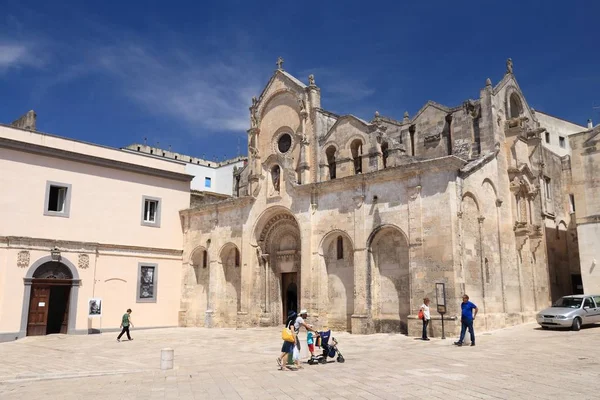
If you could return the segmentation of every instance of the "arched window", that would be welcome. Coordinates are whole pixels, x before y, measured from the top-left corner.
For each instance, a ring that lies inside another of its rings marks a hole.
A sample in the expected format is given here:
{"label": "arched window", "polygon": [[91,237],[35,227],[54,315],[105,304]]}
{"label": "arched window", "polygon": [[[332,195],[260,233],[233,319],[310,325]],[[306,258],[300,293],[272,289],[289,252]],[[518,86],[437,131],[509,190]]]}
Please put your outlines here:
{"label": "arched window", "polygon": [[272,169],[271,171],[273,186],[275,191],[278,192],[280,191],[280,175],[281,171],[279,166],[275,165]]}
{"label": "arched window", "polygon": [[333,146],[331,146],[327,148],[326,153],[327,161],[329,168],[329,178],[331,179],[335,179],[336,177],[336,169],[335,158],[336,148]]}
{"label": "arched window", "polygon": [[519,97],[516,93],[512,93],[510,97],[510,118],[518,118],[523,112],[523,107],[521,101]]}
{"label": "arched window", "polygon": [[337,259],[340,260],[344,258],[343,243],[343,238],[342,236],[338,236],[337,241]]}
{"label": "arched window", "polygon": [[363,173],[362,172],[362,147],[363,145],[361,140],[357,139],[351,143],[351,153],[353,161],[355,174]]}
{"label": "arched window", "polygon": [[383,142],[381,146],[382,153],[383,167],[384,168],[386,168],[387,167],[388,151],[389,146],[387,142]]}

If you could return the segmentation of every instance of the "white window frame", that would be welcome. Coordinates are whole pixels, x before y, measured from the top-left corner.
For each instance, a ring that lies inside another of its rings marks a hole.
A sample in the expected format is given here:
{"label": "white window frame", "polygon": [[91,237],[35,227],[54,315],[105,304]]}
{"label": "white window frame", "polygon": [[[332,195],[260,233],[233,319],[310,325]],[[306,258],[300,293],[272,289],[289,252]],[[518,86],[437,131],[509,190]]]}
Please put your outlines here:
{"label": "white window frame", "polygon": [[[44,216],[54,216],[66,218],[70,218],[70,209],[72,189],[72,185],[70,184],[52,181],[47,181],[46,186],[44,206]],[[51,187],[57,187],[66,189],[66,195],[65,195],[63,211],[52,211],[48,209],[49,205]]]}
{"label": "white window frame", "polygon": [[[141,225],[143,226],[156,227],[160,227],[161,223],[161,219],[162,199],[160,198],[148,196],[142,196],[141,215]],[[148,202],[152,201],[157,203],[155,214],[155,220],[153,221],[146,220],[145,208],[147,200]]]}

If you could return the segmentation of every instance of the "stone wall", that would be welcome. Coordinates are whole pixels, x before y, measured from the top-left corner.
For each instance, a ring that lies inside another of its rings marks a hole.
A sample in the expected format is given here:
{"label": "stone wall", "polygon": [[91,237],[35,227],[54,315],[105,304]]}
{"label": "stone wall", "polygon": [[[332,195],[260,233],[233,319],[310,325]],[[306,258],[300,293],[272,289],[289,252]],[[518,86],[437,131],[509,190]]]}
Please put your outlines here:
{"label": "stone wall", "polygon": [[600,293],[600,269],[597,265],[600,261],[600,217],[600,158],[600,152],[598,152],[598,143],[600,143],[600,126],[569,137],[572,153],[571,165],[572,177],[572,191],[575,201],[575,213],[577,225],[577,233],[579,252],[581,263],[581,274],[585,293],[592,294]]}

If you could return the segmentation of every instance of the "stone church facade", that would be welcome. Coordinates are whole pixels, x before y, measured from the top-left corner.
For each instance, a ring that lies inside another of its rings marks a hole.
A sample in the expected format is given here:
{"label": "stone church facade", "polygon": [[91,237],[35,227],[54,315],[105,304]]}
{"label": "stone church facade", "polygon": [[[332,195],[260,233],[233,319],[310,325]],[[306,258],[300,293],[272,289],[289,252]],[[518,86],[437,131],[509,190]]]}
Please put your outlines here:
{"label": "stone church facade", "polygon": [[215,204],[202,205],[180,212],[184,235],[182,298],[179,319],[180,326],[234,327],[279,326],[288,310],[306,308],[316,326],[359,333],[398,332],[420,335],[421,323],[416,317],[424,296],[432,299],[433,334],[441,332],[440,316],[435,312],[435,283],[445,283],[447,310],[445,321],[446,333],[460,329],[460,296],[466,292],[479,307],[476,329],[493,329],[533,320],[537,311],[549,304],[553,297],[568,293],[570,284],[560,285],[580,261],[570,248],[577,248],[570,219],[568,194],[564,194],[564,158],[541,146],[546,129],[528,105],[514,75],[512,61],[508,60],[506,74],[495,87],[488,78],[476,99],[451,108],[429,101],[416,115],[397,120],[376,114],[370,122],[351,115],[336,115],[321,108],[321,93],[312,74],[305,84],[278,66],[259,98],[253,98],[248,139],[248,164],[234,173],[234,197]]}

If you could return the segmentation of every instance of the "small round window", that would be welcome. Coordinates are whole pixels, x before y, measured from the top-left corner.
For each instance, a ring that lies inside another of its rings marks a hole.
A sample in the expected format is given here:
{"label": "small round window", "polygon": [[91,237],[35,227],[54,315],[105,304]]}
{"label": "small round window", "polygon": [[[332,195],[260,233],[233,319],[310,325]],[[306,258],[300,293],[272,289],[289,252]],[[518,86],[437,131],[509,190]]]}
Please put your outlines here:
{"label": "small round window", "polygon": [[292,140],[291,136],[286,133],[281,136],[280,137],[278,141],[278,149],[281,153],[285,153],[290,150]]}

